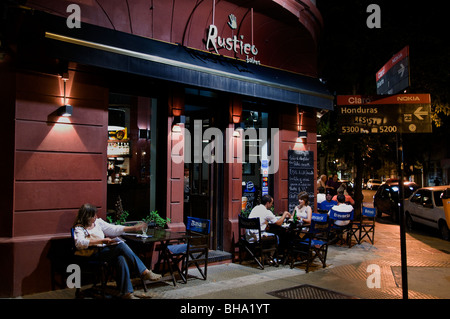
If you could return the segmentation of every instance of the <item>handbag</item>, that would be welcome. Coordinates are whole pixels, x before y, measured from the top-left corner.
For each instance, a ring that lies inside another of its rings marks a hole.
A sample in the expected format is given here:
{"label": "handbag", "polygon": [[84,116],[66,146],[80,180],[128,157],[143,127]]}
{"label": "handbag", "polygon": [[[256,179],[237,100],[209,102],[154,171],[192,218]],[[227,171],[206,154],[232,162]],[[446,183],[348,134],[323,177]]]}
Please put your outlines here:
{"label": "handbag", "polygon": [[[73,253],[78,256],[89,257],[91,256],[99,250],[98,247],[87,247],[89,248],[82,249],[78,249]],[[85,236],[86,238],[95,239],[101,239],[100,237],[93,235],[95,234],[91,234],[82,226],[81,226],[83,229],[86,235]]]}

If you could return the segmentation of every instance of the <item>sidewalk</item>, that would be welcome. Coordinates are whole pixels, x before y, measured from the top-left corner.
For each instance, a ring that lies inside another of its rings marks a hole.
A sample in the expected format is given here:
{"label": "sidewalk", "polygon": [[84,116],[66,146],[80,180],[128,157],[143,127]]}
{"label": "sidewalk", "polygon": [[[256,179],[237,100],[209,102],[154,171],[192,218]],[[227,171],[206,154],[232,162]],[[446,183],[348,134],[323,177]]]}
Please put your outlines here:
{"label": "sidewalk", "polygon": [[[251,262],[240,263],[212,264],[208,266],[208,277],[207,281],[195,278],[196,270],[192,270],[187,284],[179,283],[174,288],[170,280],[148,284],[147,294],[138,286],[135,295],[141,298],[162,299],[278,299],[282,298],[295,299],[325,299],[346,298],[369,299],[402,299],[399,225],[390,224],[388,219],[380,219],[376,226],[375,246],[367,242],[350,247],[330,246],[327,259],[327,268],[320,268],[318,261],[308,274],[301,265],[291,269],[287,266],[258,268]],[[450,299],[450,242],[441,240],[428,229],[426,233],[415,232],[406,235],[406,241],[408,265],[408,299]],[[24,299],[73,299],[75,294],[74,289],[66,289],[45,293],[23,296]],[[373,273],[367,271],[370,264],[380,270],[380,288],[368,288],[367,279]]]}

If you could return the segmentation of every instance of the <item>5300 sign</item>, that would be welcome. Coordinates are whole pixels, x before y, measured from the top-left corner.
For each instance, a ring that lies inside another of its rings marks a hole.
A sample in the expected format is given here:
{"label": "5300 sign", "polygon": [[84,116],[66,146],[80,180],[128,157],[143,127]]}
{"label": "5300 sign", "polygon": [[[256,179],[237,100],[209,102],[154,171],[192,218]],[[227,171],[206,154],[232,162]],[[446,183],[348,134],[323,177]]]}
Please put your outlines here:
{"label": "5300 sign", "polygon": [[398,132],[398,127],[394,125],[390,125],[390,126],[385,125],[383,126],[373,126],[369,128],[366,128],[358,126],[342,126],[341,128],[341,132],[342,134],[363,133],[367,133],[365,134],[372,133],[394,133]]}

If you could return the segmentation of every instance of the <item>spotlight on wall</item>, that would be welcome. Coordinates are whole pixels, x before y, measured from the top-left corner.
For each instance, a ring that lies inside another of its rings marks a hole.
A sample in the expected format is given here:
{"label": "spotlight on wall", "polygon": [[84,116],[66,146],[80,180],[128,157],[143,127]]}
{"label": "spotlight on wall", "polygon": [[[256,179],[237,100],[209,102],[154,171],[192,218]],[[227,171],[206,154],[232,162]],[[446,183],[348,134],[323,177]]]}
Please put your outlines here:
{"label": "spotlight on wall", "polygon": [[73,107],[71,105],[67,104],[64,105],[58,108],[57,113],[59,116],[68,117],[72,116],[73,111]]}
{"label": "spotlight on wall", "polygon": [[172,132],[175,133],[181,133],[181,126],[178,124],[184,124],[185,122],[185,116],[174,116],[174,119],[172,125]]}
{"label": "spotlight on wall", "polygon": [[148,139],[146,140],[150,139],[150,130],[144,129],[139,129],[139,138],[142,139]]}
{"label": "spotlight on wall", "polygon": [[307,138],[307,131],[305,130],[299,130],[298,133],[298,137],[301,138]]}

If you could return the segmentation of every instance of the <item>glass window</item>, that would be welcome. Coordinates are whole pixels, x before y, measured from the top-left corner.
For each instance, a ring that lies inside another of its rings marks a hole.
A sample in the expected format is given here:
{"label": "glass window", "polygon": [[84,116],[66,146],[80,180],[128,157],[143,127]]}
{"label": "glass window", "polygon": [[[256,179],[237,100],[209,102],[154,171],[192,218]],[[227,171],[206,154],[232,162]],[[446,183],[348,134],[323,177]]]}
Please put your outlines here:
{"label": "glass window", "polygon": [[405,194],[405,198],[409,198],[416,188],[417,187],[411,186],[405,186],[404,190]]}
{"label": "glass window", "polygon": [[425,207],[432,208],[433,204],[432,203],[432,196],[431,191],[425,190],[424,189],[422,199],[422,203],[424,206]]}
{"label": "glass window", "polygon": [[[241,127],[244,131],[242,132],[243,152],[244,156],[242,168],[243,196],[247,198],[247,206],[246,211],[257,205],[263,189],[268,190],[269,184],[269,176],[263,176],[261,173],[261,160],[268,154],[262,154],[261,151],[268,150],[270,149],[267,144],[265,149],[262,144],[264,139],[268,141],[270,137],[269,126],[269,114],[266,112],[251,110],[243,110],[241,118]],[[266,129],[267,139],[262,138],[260,129]]]}
{"label": "glass window", "polygon": [[109,98],[108,121],[107,176],[107,210],[110,221],[116,222],[119,213],[123,210],[128,213],[127,220],[139,220],[148,215],[151,210],[151,184],[150,180],[151,170],[151,124],[152,102],[151,98],[111,93]]}
{"label": "glass window", "polygon": [[433,196],[434,194],[434,199],[436,207],[437,206],[442,207],[443,205],[442,197],[443,191],[434,191]]}
{"label": "glass window", "polygon": [[422,190],[421,192],[420,190],[416,192],[410,200],[410,201],[414,203],[419,204],[421,203],[422,195]]}

